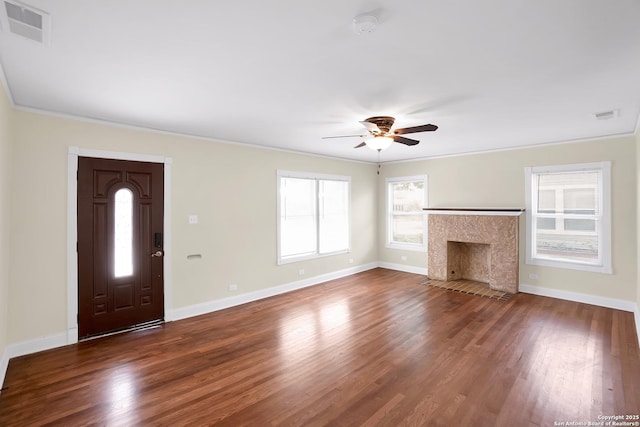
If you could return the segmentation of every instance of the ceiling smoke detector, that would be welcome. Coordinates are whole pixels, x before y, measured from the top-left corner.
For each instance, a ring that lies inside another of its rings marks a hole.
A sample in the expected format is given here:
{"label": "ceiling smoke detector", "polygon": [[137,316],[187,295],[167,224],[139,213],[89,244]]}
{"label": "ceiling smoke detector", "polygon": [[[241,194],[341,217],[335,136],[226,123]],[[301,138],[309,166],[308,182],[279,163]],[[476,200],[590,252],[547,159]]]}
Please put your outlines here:
{"label": "ceiling smoke detector", "polygon": [[371,33],[375,31],[378,25],[378,19],[373,15],[364,14],[356,16],[353,20],[353,29],[354,33],[358,35],[367,34]]}

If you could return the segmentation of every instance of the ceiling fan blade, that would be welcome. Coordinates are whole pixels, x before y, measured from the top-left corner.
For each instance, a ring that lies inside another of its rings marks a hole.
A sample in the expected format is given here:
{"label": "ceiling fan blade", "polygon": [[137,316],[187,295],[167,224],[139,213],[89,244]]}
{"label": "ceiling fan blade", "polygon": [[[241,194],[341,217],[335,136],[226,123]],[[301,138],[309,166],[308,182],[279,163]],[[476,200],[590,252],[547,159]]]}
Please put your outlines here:
{"label": "ceiling fan blade", "polygon": [[392,139],[396,142],[411,146],[419,144],[420,141],[412,139],[399,136],[392,136]]}
{"label": "ceiling fan blade", "polygon": [[325,139],[342,138],[359,137],[361,138],[369,136],[367,135],[345,135],[341,136],[329,136],[323,137],[320,139]]}
{"label": "ceiling fan blade", "polygon": [[359,123],[363,125],[369,132],[376,134],[381,132],[380,128],[374,123],[369,122],[365,121],[359,121]]}
{"label": "ceiling fan blade", "polygon": [[394,130],[394,134],[398,135],[412,133],[425,132],[430,131],[434,131],[438,129],[438,126],[431,124],[428,124],[424,125],[405,128],[397,129]]}
{"label": "ceiling fan blade", "polygon": [[354,147],[355,148],[360,148],[365,146],[366,144],[367,143],[363,142]]}

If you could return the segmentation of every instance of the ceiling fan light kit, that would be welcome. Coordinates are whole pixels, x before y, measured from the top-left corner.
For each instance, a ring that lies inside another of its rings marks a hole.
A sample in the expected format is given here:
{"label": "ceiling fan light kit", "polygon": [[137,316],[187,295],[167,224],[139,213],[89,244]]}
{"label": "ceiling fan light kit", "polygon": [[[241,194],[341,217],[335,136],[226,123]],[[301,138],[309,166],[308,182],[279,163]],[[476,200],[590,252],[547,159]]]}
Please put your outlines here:
{"label": "ceiling fan light kit", "polygon": [[377,151],[381,151],[387,148],[394,142],[393,138],[386,136],[376,136],[365,141],[366,146],[371,149]]}

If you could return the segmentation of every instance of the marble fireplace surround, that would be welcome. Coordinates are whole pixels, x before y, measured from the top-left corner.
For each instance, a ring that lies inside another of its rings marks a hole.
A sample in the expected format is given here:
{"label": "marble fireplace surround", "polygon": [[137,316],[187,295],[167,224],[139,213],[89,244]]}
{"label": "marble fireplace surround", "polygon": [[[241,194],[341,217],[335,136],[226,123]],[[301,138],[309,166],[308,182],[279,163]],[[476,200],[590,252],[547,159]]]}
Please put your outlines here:
{"label": "marble fireplace surround", "polygon": [[481,209],[427,208],[428,218],[428,274],[431,279],[447,281],[465,278],[487,283],[491,289],[513,293],[518,293],[518,269],[519,265],[518,244],[518,220],[524,209]]}

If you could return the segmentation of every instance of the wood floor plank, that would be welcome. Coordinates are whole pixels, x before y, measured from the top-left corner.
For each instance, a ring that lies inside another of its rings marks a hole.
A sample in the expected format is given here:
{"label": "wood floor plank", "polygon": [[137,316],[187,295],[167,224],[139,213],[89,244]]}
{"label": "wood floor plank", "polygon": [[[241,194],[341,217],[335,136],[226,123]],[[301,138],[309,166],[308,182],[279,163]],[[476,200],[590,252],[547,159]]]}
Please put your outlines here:
{"label": "wood floor plank", "polygon": [[553,425],[555,421],[598,421],[598,415],[640,415],[640,356],[632,313],[520,293],[503,302],[422,285],[424,276],[382,269],[375,269],[338,280],[213,313],[142,330],[92,340],[11,360],[0,398],[0,426],[61,425],[98,425],[343,426],[429,426],[472,425],[476,426]]}

